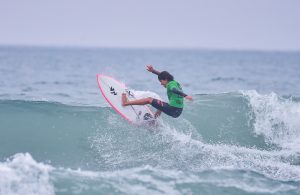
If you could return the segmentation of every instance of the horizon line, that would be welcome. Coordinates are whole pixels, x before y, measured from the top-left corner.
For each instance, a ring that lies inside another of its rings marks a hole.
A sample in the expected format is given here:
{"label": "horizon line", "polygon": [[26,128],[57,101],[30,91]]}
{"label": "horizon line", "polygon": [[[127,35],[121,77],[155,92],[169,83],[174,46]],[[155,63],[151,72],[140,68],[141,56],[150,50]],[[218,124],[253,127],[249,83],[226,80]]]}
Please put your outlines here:
{"label": "horizon line", "polygon": [[123,50],[121,49],[136,50],[189,50],[210,51],[224,51],[245,52],[268,52],[295,53],[299,53],[300,49],[273,49],[251,48],[225,48],[203,47],[172,47],[160,46],[156,47],[148,46],[143,47],[139,46],[107,46],[85,45],[62,45],[56,44],[52,45],[42,44],[6,44],[0,43],[0,48],[6,47],[35,48],[47,48],[52,49],[50,48],[65,49],[118,49]]}

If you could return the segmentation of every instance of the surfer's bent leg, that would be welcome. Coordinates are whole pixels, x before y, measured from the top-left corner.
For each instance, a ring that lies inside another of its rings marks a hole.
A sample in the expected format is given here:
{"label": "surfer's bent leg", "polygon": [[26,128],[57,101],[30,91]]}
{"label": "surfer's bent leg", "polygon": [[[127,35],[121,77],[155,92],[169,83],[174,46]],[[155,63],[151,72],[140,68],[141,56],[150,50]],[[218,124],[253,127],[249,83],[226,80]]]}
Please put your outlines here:
{"label": "surfer's bent leg", "polygon": [[155,108],[161,111],[166,114],[175,118],[179,117],[180,116],[182,112],[182,108],[179,108],[171,106],[167,103],[157,99],[153,99],[151,105]]}
{"label": "surfer's bent leg", "polygon": [[137,100],[133,100],[129,101],[127,98],[126,94],[124,92],[122,95],[122,104],[123,106],[134,105],[142,105],[151,104],[153,100],[154,99],[150,97]]}

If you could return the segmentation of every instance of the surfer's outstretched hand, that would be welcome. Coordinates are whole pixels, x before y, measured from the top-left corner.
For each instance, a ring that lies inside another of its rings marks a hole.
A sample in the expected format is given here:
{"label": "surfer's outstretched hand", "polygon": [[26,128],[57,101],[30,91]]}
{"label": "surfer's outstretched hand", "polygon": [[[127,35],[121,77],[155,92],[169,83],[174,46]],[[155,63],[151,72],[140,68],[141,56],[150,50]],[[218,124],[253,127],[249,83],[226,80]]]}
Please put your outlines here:
{"label": "surfer's outstretched hand", "polygon": [[152,65],[148,65],[146,66],[148,71],[151,72],[155,71],[154,70],[153,66]]}
{"label": "surfer's outstretched hand", "polygon": [[146,68],[148,71],[154,74],[159,75],[160,73],[160,71],[154,69],[152,65],[147,65]]}
{"label": "surfer's outstretched hand", "polygon": [[194,100],[193,99],[192,96],[185,96],[185,100],[186,99],[190,101]]}

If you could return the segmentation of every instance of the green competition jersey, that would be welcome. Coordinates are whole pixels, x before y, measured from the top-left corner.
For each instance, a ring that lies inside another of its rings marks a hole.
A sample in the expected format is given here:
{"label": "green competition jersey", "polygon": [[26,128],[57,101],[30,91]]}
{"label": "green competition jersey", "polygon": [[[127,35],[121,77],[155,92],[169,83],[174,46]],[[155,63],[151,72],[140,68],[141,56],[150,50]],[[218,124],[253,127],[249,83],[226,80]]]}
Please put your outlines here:
{"label": "green competition jersey", "polygon": [[182,91],[182,89],[179,83],[173,80],[174,81],[169,81],[166,87],[167,89],[167,94],[169,101],[169,105],[175,107],[179,108],[183,108],[184,102],[184,97],[181,96],[172,92],[172,88],[173,90],[174,88],[180,91]]}

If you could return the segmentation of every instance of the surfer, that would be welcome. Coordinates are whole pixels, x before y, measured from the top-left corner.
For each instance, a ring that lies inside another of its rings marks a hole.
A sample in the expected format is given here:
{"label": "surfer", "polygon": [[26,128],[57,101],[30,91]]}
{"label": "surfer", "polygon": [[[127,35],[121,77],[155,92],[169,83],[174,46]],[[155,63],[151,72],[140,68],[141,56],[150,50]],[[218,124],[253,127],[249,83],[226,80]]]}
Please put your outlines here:
{"label": "surfer", "polygon": [[164,102],[160,100],[153,98],[150,97],[137,100],[128,100],[126,95],[124,92],[122,95],[122,104],[123,106],[134,105],[142,105],[151,104],[154,108],[158,109],[157,110],[155,114],[155,118],[156,118],[161,115],[161,111],[168,115],[173,117],[176,118],[180,116],[182,112],[184,104],[183,102],[184,98],[191,101],[193,98],[187,94],[183,93],[182,89],[180,85],[169,72],[165,71],[160,72],[154,69],[152,65],[147,65],[146,69],[150,72],[154,74],[158,75],[158,79],[162,85],[166,88],[167,88],[167,94],[169,101],[169,103]]}

